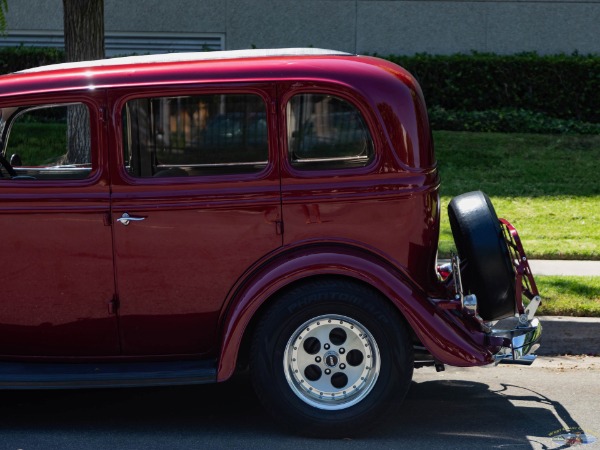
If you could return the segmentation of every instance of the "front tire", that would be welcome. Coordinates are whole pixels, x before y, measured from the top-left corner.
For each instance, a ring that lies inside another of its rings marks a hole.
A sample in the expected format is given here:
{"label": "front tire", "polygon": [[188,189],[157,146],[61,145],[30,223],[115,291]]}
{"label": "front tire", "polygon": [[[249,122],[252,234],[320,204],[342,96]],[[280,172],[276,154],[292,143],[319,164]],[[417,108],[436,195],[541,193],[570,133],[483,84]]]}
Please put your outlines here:
{"label": "front tire", "polygon": [[255,332],[250,359],[252,380],[259,398],[278,421],[292,431],[307,435],[326,437],[349,437],[371,427],[389,412],[391,408],[399,406],[409,387],[413,368],[412,345],[403,319],[387,300],[367,286],[344,280],[333,279],[312,282],[294,287],[277,299],[262,318]]}

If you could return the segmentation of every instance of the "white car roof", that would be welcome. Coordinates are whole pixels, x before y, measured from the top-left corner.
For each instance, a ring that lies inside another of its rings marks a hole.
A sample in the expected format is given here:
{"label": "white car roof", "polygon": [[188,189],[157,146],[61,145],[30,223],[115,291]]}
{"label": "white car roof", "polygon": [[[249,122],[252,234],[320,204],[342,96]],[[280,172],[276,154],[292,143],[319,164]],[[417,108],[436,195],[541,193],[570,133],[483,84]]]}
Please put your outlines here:
{"label": "white car roof", "polygon": [[138,64],[161,63],[210,60],[250,58],[286,56],[350,55],[349,53],[333,50],[314,48],[281,48],[279,49],[254,49],[221,51],[176,53],[145,55],[122,57],[90,61],[72,62],[49,65],[33,68],[17,72],[18,73],[28,73],[52,70],[72,69],[93,67]]}

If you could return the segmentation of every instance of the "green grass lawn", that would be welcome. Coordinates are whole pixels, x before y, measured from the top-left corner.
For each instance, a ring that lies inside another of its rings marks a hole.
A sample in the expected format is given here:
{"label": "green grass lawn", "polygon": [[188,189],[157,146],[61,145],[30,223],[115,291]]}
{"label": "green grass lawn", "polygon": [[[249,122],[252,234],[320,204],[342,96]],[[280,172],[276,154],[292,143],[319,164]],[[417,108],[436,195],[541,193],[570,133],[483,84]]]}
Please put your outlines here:
{"label": "green grass lawn", "polygon": [[578,277],[556,276],[539,276],[535,278],[542,298],[542,304],[538,312],[539,315],[556,315],[577,316],[600,317],[600,277]]}
{"label": "green grass lawn", "polygon": [[506,218],[517,227],[523,240],[526,252],[532,258],[563,259],[600,259],[600,136],[576,136],[451,132],[434,132],[435,145],[442,180],[441,195],[442,210],[441,221],[440,256],[447,256],[454,247],[447,216],[447,205],[453,196],[474,190],[481,190],[487,193],[494,203],[498,216]]}

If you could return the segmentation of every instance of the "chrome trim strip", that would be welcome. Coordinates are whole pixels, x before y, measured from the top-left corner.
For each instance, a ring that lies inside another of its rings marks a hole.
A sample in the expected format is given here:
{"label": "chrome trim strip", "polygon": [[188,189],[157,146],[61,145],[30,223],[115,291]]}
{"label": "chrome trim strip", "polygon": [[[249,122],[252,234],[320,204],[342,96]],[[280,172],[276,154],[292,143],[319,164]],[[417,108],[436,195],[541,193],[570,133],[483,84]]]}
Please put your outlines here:
{"label": "chrome trim strip", "polygon": [[249,166],[266,166],[268,163],[268,161],[256,161],[254,162],[246,162],[224,163],[196,164],[187,164],[189,163],[181,164],[162,164],[156,165],[157,169],[180,168],[184,167],[195,168],[201,168],[224,167]]}
{"label": "chrome trim strip", "polygon": [[355,161],[362,162],[369,159],[369,156],[358,155],[360,156],[333,157],[325,158],[293,158],[291,163],[300,163],[321,162],[332,162]]}

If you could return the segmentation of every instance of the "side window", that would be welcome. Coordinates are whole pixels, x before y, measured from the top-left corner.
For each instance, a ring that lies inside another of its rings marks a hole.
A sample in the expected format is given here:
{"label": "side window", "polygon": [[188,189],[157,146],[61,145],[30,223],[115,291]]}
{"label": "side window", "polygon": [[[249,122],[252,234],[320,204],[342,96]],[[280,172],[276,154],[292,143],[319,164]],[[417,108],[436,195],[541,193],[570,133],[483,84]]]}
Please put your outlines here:
{"label": "side window", "polygon": [[330,95],[312,94],[299,94],[291,98],[287,106],[288,151],[291,164],[295,168],[307,170],[341,169],[367,166],[372,159],[373,155],[373,143],[367,126],[359,111],[352,105],[344,100]]}
{"label": "side window", "polygon": [[92,171],[91,156],[90,121],[88,106],[81,104],[69,104],[65,105],[50,105],[30,107],[1,108],[0,131],[2,138],[3,157],[11,164],[9,168],[2,166],[2,176],[19,180],[66,180],[87,178]]}
{"label": "side window", "polygon": [[261,97],[251,94],[217,94],[211,95],[148,98],[131,100],[126,103],[122,111],[124,160],[127,172],[134,177],[172,177],[251,173],[260,171],[267,165],[268,147],[266,106]]}

